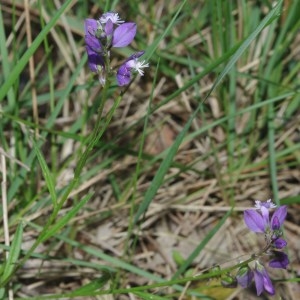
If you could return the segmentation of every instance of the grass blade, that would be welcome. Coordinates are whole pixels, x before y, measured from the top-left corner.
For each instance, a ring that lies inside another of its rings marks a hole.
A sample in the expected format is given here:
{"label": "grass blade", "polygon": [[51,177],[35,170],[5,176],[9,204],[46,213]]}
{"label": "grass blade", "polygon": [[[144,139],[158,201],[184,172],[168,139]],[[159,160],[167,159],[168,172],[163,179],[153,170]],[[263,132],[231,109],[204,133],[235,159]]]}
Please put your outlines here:
{"label": "grass blade", "polygon": [[57,205],[57,197],[55,189],[55,185],[53,181],[53,179],[47,164],[38,146],[34,140],[33,142],[33,146],[40,164],[46,183],[48,189],[50,194],[53,205],[55,208]]}
{"label": "grass blade", "polygon": [[222,80],[228,73],[233,66],[250,44],[258,35],[261,31],[274,17],[277,14],[282,2],[281,0],[268,14],[262,21],[250,36],[243,42],[214,83],[211,89],[205,99],[201,102],[188,120],[182,131],[180,132],[175,141],[169,150],[164,161],[161,164],[151,184],[147,190],[145,196],[140,205],[136,214],[134,221],[135,224],[144,213],[145,213],[149,206],[157,191],[161,185],[164,177],[168,170],[176,154],[178,149],[184,138],[184,137],[191,125],[193,120],[197,115],[200,109],[202,104],[210,95],[216,88]]}
{"label": "grass blade", "polygon": [[43,41],[45,37],[49,32],[55,24],[59,18],[65,11],[69,5],[72,1],[73,0],[66,0],[59,10],[56,13],[53,17],[40,33],[33,42],[32,44],[24,54],[18,62],[18,63],[13,69],[0,89],[0,101],[2,101],[7,93],[26,65],[31,57]]}
{"label": "grass blade", "polygon": [[1,282],[5,281],[6,280],[11,276],[12,276],[13,271],[18,260],[21,249],[23,232],[23,225],[19,224],[16,231],[13,241],[11,245],[8,258],[5,264],[4,270],[2,275],[1,278]]}

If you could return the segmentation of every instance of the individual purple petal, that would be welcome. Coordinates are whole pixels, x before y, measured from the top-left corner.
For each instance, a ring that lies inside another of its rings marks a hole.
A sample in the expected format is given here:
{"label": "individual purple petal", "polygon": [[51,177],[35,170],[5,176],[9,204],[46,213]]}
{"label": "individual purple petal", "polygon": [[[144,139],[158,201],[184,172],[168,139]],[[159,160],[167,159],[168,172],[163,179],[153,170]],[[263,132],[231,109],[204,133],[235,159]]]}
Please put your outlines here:
{"label": "individual purple petal", "polygon": [[278,251],[273,251],[274,258],[269,262],[269,266],[273,268],[277,268],[286,269],[288,264],[289,264],[289,260],[287,255],[286,254],[286,253]]}
{"label": "individual purple petal", "polygon": [[105,29],[104,29],[107,36],[112,36],[113,34],[113,28],[114,30],[113,25],[113,21],[112,23],[111,19],[108,19],[107,23],[106,21]]}
{"label": "individual purple petal", "polygon": [[85,31],[85,35],[91,35],[92,33],[92,36],[97,29],[98,27],[98,24],[96,20],[92,19],[85,19],[84,25]]}
{"label": "individual purple petal", "polygon": [[98,53],[91,51],[91,49],[87,46],[86,48],[88,56],[88,63],[89,67],[92,72],[98,73],[99,67],[100,66],[104,67],[104,63],[103,59]]}
{"label": "individual purple petal", "polygon": [[279,220],[277,216],[276,215],[273,219],[272,217],[271,226],[272,230],[279,230],[280,228],[280,224]]}
{"label": "individual purple petal", "polygon": [[112,46],[115,47],[124,47],[130,44],[134,38],[136,34],[136,31],[137,27],[135,23],[131,22],[127,23],[125,23],[120,25],[120,26],[115,29],[113,36]]}
{"label": "individual purple petal", "polygon": [[275,294],[275,290],[272,283],[270,278],[266,270],[262,264],[256,263],[256,267],[254,271],[254,277],[257,293],[257,294],[259,297],[264,290],[268,292],[270,295],[274,295]]}
{"label": "individual purple petal", "polygon": [[263,218],[257,211],[253,210],[245,210],[244,215],[244,220],[247,226],[251,231],[263,233],[265,229],[266,225],[264,220]]}
{"label": "individual purple petal", "polygon": [[90,35],[86,35],[85,38],[85,42],[88,47],[95,52],[101,52],[102,48],[102,46],[98,38],[95,37]]}
{"label": "individual purple petal", "polygon": [[119,86],[123,86],[129,84],[131,79],[131,73],[130,69],[126,68],[126,66],[124,63],[118,70],[116,75],[117,81]]}
{"label": "individual purple petal", "polygon": [[280,249],[284,249],[282,248],[286,247],[287,243],[284,239],[280,238],[276,239],[273,243],[275,247],[275,248]]}
{"label": "individual purple petal", "polygon": [[240,285],[244,288],[247,288],[251,283],[254,275],[252,270],[247,266],[245,267],[240,268],[236,276],[237,281],[239,285]]}
{"label": "individual purple petal", "polygon": [[264,220],[264,222],[266,225],[269,224],[269,209],[264,206],[260,206],[262,207],[260,208],[262,216]]}
{"label": "individual purple petal", "polygon": [[142,56],[145,52],[146,51],[139,51],[137,52],[136,52],[130,56],[126,59],[125,63],[131,60],[136,59],[137,59]]}
{"label": "individual purple petal", "polygon": [[255,269],[254,274],[254,278],[257,294],[257,296],[260,296],[264,289],[263,277],[261,273],[256,271]]}
{"label": "individual purple petal", "polygon": [[278,217],[278,219],[280,226],[281,227],[287,215],[287,206],[281,206],[277,209],[276,209],[272,216],[271,220],[271,224],[273,224],[275,216],[277,219]]}

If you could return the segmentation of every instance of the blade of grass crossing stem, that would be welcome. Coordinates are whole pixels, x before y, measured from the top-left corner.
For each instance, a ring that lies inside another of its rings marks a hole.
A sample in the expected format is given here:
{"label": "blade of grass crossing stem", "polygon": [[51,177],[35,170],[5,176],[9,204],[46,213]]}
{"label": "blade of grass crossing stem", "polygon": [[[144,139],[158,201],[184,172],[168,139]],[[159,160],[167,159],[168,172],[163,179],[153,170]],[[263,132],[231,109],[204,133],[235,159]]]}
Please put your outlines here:
{"label": "blade of grass crossing stem", "polygon": [[233,66],[250,44],[274,17],[277,14],[283,0],[281,0],[267,15],[257,27],[250,35],[241,45],[237,50],[216,80],[208,94],[198,106],[176,138],[173,144],[168,150],[166,157],[161,164],[144,196],[144,197],[139,207],[134,220],[135,225],[139,219],[147,210],[157,191],[161,185],[164,177],[168,170],[186,133],[190,127],[193,120],[197,115],[203,103],[217,87]]}
{"label": "blade of grass crossing stem", "polygon": [[45,178],[46,184],[49,191],[54,208],[57,206],[57,197],[55,189],[55,185],[53,181],[53,179],[47,164],[36,142],[35,141],[31,141],[33,142],[33,146],[40,164],[44,178]]}
{"label": "blade of grass crossing stem", "polygon": [[190,255],[180,267],[177,271],[173,276],[172,279],[177,279],[181,274],[187,270],[187,269],[207,244],[218,231],[222,226],[230,215],[232,211],[232,209],[225,214],[219,222],[205,237]]}
{"label": "blade of grass crossing stem", "polygon": [[[67,87],[64,90],[60,98],[57,102],[54,110],[48,119],[46,124],[46,128],[50,128],[55,122],[57,116],[61,110],[61,109],[66,98],[67,98],[71,91],[74,85],[79,73],[83,67],[87,59],[87,56],[85,55],[77,66],[69,82]],[[8,193],[8,198],[9,200],[13,198],[19,187],[23,182],[25,177],[27,176],[23,176],[28,172],[27,170],[23,168],[20,172],[19,176],[14,179],[13,183],[10,187]],[[30,166],[31,165],[35,157],[35,151],[33,150],[28,156],[24,163],[28,166]],[[43,132],[41,137],[45,138],[48,133],[49,132]],[[44,142],[40,141],[36,144],[39,146]]]}
{"label": "blade of grass crossing stem", "polygon": [[4,270],[2,275],[1,278],[1,282],[3,282],[9,278],[13,275],[13,271],[18,260],[21,249],[23,232],[23,225],[21,222],[18,226],[14,236],[13,241],[10,248],[8,258],[5,264]]}
{"label": "blade of grass crossing stem", "polygon": [[12,70],[7,79],[1,87],[0,90],[0,101],[2,101],[9,90],[19,76],[22,71],[28,62],[31,56],[32,56],[39,46],[43,41],[45,37],[49,32],[55,24],[59,18],[66,10],[69,5],[73,0],[66,0],[61,7],[43,29],[35,39],[31,45],[20,59],[16,65]]}
{"label": "blade of grass crossing stem", "polygon": [[112,277],[112,276],[109,272],[105,272],[104,275],[99,278],[94,280],[87,284],[86,284],[72,292],[70,295],[75,296],[81,296],[86,293],[87,297],[90,293],[95,291],[103,287]]}
{"label": "blade of grass crossing stem", "polygon": [[70,211],[60,219],[59,220],[55,222],[55,224],[48,229],[45,233],[41,235],[40,240],[44,241],[45,240],[52,236],[56,233],[62,228],[68,224],[69,222],[78,212],[87,202],[93,195],[92,193],[87,195],[80,201],[80,202],[73,207],[72,207]]}

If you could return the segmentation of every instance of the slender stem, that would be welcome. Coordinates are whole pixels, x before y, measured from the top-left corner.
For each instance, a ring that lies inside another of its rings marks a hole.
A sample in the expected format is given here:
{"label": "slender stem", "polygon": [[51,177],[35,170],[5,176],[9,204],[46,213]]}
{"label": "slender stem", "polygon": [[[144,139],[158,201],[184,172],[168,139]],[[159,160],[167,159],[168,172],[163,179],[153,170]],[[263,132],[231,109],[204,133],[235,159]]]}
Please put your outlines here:
{"label": "slender stem", "polygon": [[[104,106],[106,102],[107,96],[107,92],[111,82],[107,79],[104,87],[102,91],[101,99],[98,111],[96,123],[88,142],[85,150],[81,154],[78,162],[74,172],[74,176],[70,183],[69,183],[58,204],[53,210],[48,220],[40,234],[35,242],[26,254],[20,261],[16,266],[14,271],[21,267],[25,262],[32,254],[39,244],[47,239],[49,237],[45,234],[49,229],[49,228],[56,218],[60,210],[69,196],[72,191],[77,184],[79,180],[82,171],[91,152],[100,139],[107,127],[112,117],[113,113],[118,105],[124,93],[127,89],[122,93],[120,95],[115,102],[115,104],[107,116],[107,120],[104,126],[101,126],[102,122],[102,117]],[[16,272],[12,272],[13,275]],[[9,280],[10,278],[6,279]]]}

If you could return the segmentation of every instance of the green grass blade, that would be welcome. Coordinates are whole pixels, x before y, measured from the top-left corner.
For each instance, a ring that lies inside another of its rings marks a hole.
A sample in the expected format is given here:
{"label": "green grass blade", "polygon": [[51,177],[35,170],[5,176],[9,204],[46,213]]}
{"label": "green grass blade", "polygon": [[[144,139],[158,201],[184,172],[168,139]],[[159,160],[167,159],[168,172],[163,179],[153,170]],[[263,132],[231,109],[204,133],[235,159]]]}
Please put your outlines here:
{"label": "green grass blade", "polygon": [[55,189],[55,185],[51,174],[47,164],[36,142],[34,140],[33,142],[33,146],[40,164],[44,178],[45,178],[46,184],[50,194],[53,205],[55,208],[57,205],[57,195]]}
{"label": "green grass blade", "polygon": [[18,260],[21,249],[23,232],[23,225],[19,224],[15,233],[14,239],[13,240],[9,251],[9,255],[7,261],[6,261],[3,273],[1,277],[1,283],[11,277],[16,264]]}
{"label": "green grass blade", "polygon": [[[6,39],[4,25],[4,21],[2,16],[2,12],[1,5],[0,3],[0,35],[1,39],[0,48],[1,59],[4,77],[5,83],[8,79],[11,67],[9,62],[8,53],[6,45]],[[10,109],[14,108],[15,102],[15,97],[14,92],[12,88],[11,87],[8,91],[8,101]]]}
{"label": "green grass blade", "polygon": [[187,270],[187,269],[207,244],[214,236],[223,225],[232,212],[232,210],[229,210],[222,218],[215,227],[211,229],[205,237],[190,255],[180,267],[177,271],[173,276],[172,279],[177,279],[181,274]]}
{"label": "green grass blade", "polygon": [[[200,103],[197,108],[193,113],[182,130],[177,137],[175,141],[169,150],[164,161],[161,164],[150,186],[147,190],[145,196],[140,205],[135,217],[134,222],[135,224],[141,216],[145,213],[149,206],[157,191],[161,185],[164,177],[168,170],[176,154],[179,147],[183,140],[186,133],[190,127],[194,118],[196,117],[201,107],[202,103]],[[282,1],[280,1],[277,6],[273,8],[249,37],[243,42],[219,76],[217,78],[208,94],[203,101],[205,101],[216,88],[222,80],[228,73],[233,66],[250,44],[265,27],[274,17],[278,12]]]}
{"label": "green grass blade", "polygon": [[46,240],[52,236],[69,223],[69,222],[78,212],[89,200],[93,195],[94,194],[88,194],[77,204],[65,215],[60,219],[43,234],[39,239],[43,241]]}
{"label": "green grass blade", "polygon": [[259,34],[276,16],[278,16],[280,8],[281,8],[282,0],[279,0],[277,4],[265,17],[260,23],[257,27],[244,41],[225,67],[214,83],[211,90],[212,91],[219,85],[222,80],[228,73],[233,66],[249,46]]}
{"label": "green grass blade", "polygon": [[0,89],[0,101],[2,101],[9,90],[20,74],[31,57],[43,41],[45,37],[49,32],[55,24],[59,18],[65,11],[69,5],[72,1],[73,0],[66,0],[59,10],[56,13],[53,17],[40,33],[33,42],[32,44],[24,54],[18,62],[16,66],[14,67],[6,80]]}

